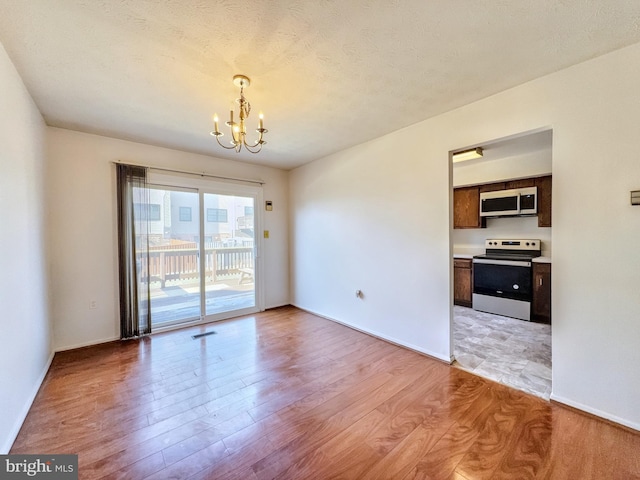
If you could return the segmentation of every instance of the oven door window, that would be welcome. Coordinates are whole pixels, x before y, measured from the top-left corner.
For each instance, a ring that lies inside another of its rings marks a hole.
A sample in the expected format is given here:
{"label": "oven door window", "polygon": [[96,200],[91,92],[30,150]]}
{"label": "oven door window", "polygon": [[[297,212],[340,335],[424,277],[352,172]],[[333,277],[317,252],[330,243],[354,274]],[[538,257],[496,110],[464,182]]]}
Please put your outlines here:
{"label": "oven door window", "polygon": [[518,300],[527,301],[531,301],[532,289],[532,272],[531,267],[503,265],[474,263],[473,267],[474,283],[474,293]]}

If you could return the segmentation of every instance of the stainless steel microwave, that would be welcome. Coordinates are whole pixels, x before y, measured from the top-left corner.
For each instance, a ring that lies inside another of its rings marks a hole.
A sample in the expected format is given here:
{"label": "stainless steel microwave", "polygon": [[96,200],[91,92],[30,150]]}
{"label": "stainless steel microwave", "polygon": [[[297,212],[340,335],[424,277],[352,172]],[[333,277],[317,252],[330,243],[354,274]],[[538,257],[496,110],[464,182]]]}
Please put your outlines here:
{"label": "stainless steel microwave", "polygon": [[524,215],[533,215],[537,214],[537,187],[526,187],[528,188],[511,189],[480,193],[480,216],[485,217],[513,216]]}

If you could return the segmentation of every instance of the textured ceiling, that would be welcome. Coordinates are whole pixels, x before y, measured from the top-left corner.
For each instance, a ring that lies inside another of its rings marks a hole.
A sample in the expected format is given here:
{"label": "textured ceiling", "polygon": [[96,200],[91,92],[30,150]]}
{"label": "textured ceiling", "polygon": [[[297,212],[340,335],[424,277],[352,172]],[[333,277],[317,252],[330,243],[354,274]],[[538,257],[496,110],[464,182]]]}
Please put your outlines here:
{"label": "textured ceiling", "polygon": [[[245,1],[237,0],[0,0],[0,39],[49,125],[72,129],[254,163],[290,168],[398,129],[579,62],[640,41],[640,0],[585,0],[487,1],[457,0]],[[259,155],[221,150],[210,135],[212,113],[217,112],[224,121],[238,92],[231,79],[237,72],[250,76],[253,84],[245,92],[254,109],[249,125],[257,122],[257,111],[264,111],[268,143]]]}

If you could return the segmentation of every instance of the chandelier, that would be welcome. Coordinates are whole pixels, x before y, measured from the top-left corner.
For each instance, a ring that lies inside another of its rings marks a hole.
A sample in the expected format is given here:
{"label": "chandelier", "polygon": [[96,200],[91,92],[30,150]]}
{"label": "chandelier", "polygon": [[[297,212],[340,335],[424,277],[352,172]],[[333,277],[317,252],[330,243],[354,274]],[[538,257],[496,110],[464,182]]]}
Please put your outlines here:
{"label": "chandelier", "polygon": [[216,137],[218,144],[225,149],[233,149],[239,153],[243,145],[250,153],[258,153],[266,142],[263,139],[263,135],[269,131],[263,127],[263,116],[261,112],[259,115],[258,127],[255,132],[258,132],[258,140],[254,143],[247,143],[245,121],[249,116],[251,110],[251,106],[249,102],[244,96],[244,88],[250,86],[250,79],[244,75],[235,75],[233,78],[233,83],[240,88],[240,97],[235,100],[239,107],[239,123],[234,122],[234,110],[230,109],[230,120],[224,123],[230,128],[231,135],[230,146],[227,146],[220,142],[220,137],[224,135],[218,128],[218,117],[216,113],[214,116],[214,131],[210,132],[211,135]]}

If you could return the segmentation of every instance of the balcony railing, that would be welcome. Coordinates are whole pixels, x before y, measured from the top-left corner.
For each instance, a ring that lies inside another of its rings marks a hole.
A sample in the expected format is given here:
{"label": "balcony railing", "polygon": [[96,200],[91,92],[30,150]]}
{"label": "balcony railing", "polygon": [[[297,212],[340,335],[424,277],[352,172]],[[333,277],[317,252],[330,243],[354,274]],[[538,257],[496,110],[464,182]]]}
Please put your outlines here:
{"label": "balcony railing", "polygon": [[[169,248],[151,247],[149,253],[149,259],[148,268],[146,264],[146,255],[142,253],[138,255],[138,263],[140,270],[141,282],[159,282],[164,289],[167,281],[175,280],[196,279],[200,277],[199,249],[194,247],[177,249],[173,246]],[[254,269],[254,260],[253,247],[207,247],[204,251],[204,273],[208,282],[213,282],[241,274],[240,269]]]}

